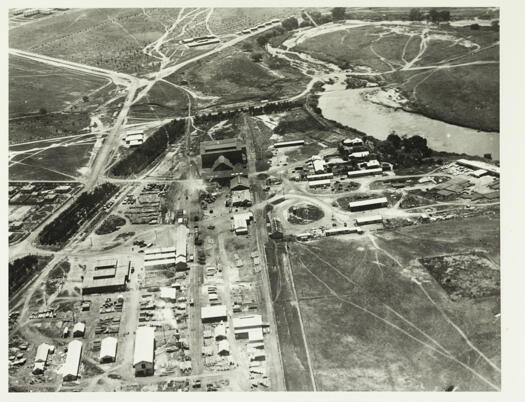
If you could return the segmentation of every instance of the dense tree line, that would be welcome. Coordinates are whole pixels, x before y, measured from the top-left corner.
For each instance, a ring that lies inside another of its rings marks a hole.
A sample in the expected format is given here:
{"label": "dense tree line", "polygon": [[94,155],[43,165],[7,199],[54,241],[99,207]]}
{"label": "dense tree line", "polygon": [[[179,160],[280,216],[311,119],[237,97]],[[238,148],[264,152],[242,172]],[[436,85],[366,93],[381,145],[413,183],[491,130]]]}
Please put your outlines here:
{"label": "dense tree line", "polygon": [[410,21],[421,21],[425,19],[433,23],[448,22],[451,18],[450,11],[446,10],[440,10],[433,8],[429,10],[426,14],[420,9],[414,8],[410,10],[408,17]]}
{"label": "dense tree line", "polygon": [[33,274],[41,269],[43,263],[47,262],[48,258],[41,259],[37,256],[33,255],[28,255],[21,258],[17,259],[10,263],[8,268],[9,276],[8,278],[9,282],[9,294],[17,290],[28,281]]}
{"label": "dense tree line", "polygon": [[111,173],[116,176],[127,176],[141,172],[165,151],[168,144],[171,144],[184,135],[185,123],[185,119],[181,119],[171,121],[159,129],[142,144],[136,148],[128,155],[124,158],[116,163],[111,169]]}
{"label": "dense tree line", "polygon": [[288,110],[302,105],[302,101],[298,100],[294,101],[285,101],[267,104],[259,106],[251,106],[240,109],[235,109],[224,111],[220,111],[214,115],[213,113],[197,115],[194,119],[194,123],[199,124],[207,122],[220,122],[220,121],[233,118],[239,115],[240,113],[245,112],[252,116],[264,114],[268,114]]}
{"label": "dense tree line", "polygon": [[39,242],[44,245],[59,246],[63,246],[79,229],[83,223],[95,216],[96,212],[118,191],[118,186],[111,183],[105,183],[96,187],[93,191],[82,193],[74,203],[57,217],[54,221],[45,226],[39,236]]}

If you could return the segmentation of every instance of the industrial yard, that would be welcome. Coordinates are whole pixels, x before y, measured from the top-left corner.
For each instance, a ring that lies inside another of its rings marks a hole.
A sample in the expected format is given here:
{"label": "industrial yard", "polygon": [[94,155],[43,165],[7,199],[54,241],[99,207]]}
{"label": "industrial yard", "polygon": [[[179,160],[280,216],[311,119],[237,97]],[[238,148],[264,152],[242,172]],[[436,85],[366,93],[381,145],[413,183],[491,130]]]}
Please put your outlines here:
{"label": "industrial yard", "polygon": [[[345,32],[341,44],[349,44],[357,17],[379,40],[386,34],[374,11],[367,20],[358,9],[291,9],[193,9],[111,9],[102,19],[94,9],[17,9],[10,12],[10,67],[47,68],[40,101],[30,105],[24,100],[35,84],[12,78],[9,171],[9,390],[13,392],[124,392],[422,391],[497,391],[501,389],[500,271],[500,170],[498,153],[463,153],[431,148],[428,138],[390,130],[382,139],[328,118],[321,107],[332,86],[344,78],[349,90],[357,76],[368,87],[392,84],[379,75],[410,70],[423,55],[405,45],[401,59],[386,71],[389,60],[366,51],[345,67],[332,46],[318,50],[320,37]],[[423,21],[407,21],[389,28],[389,34],[425,39]],[[79,55],[75,47],[92,37],[91,51]],[[61,68],[70,71],[63,90],[56,86]],[[46,33],[47,42],[24,35],[29,30]],[[124,38],[118,51],[117,39],[97,54],[97,50],[109,38]],[[82,82],[82,91],[70,96],[75,81]],[[395,31],[412,23],[414,31]],[[86,25],[96,20],[98,31]]]}

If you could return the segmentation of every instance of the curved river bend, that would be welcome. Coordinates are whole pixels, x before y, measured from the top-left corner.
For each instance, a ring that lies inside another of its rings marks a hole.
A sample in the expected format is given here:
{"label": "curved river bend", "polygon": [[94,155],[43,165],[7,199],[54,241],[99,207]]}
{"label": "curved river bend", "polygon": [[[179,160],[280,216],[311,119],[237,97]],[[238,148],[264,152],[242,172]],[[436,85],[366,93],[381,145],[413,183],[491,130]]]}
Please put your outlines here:
{"label": "curved river bend", "polygon": [[335,83],[324,85],[325,92],[320,93],[319,106],[324,117],[349,127],[356,129],[383,141],[393,130],[399,135],[405,135],[409,136],[418,135],[427,139],[428,146],[434,150],[455,153],[482,156],[489,152],[494,160],[499,160],[499,133],[484,132],[447,123],[429,118],[422,115],[388,107],[364,100],[361,94],[374,89],[345,89],[345,82],[341,80]]}

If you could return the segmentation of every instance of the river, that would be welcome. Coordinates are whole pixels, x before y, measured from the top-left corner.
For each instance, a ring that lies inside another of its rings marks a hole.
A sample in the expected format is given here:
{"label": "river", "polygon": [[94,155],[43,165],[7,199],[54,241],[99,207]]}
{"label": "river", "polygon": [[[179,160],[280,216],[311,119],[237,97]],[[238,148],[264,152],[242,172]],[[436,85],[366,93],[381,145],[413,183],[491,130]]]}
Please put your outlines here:
{"label": "river", "polygon": [[447,123],[429,118],[419,114],[391,108],[362,99],[362,93],[372,89],[345,89],[344,80],[323,86],[326,92],[320,93],[319,106],[324,117],[349,127],[356,129],[381,140],[385,139],[393,130],[399,135],[405,135],[409,136],[418,135],[427,139],[428,145],[432,150],[479,156],[490,153],[494,160],[499,160],[499,133],[484,132]]}

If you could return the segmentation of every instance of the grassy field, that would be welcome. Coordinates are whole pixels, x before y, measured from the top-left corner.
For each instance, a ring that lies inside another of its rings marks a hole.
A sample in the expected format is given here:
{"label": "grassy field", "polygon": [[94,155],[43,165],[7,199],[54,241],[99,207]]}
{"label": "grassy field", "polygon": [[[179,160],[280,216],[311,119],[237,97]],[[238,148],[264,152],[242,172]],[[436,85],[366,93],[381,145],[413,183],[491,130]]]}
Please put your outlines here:
{"label": "grassy field", "polygon": [[39,112],[42,107],[48,112],[60,111],[76,102],[80,101],[78,105],[79,109],[87,107],[82,100],[82,97],[108,84],[108,80],[91,75],[73,71],[14,56],[9,56],[9,117],[15,117]]}
{"label": "grassy field", "polygon": [[[453,385],[460,391],[489,391],[500,385],[499,372],[492,366],[500,366],[500,327],[495,314],[499,313],[499,296],[494,296],[453,300],[418,261],[423,256],[454,254],[482,249],[499,268],[499,218],[478,217],[456,222],[452,221],[403,228],[393,232],[379,232],[372,238],[367,236],[352,240],[325,239],[308,244],[290,243],[290,259],[317,388],[322,391],[442,391]],[[478,351],[470,346],[451,322],[458,326]],[[287,278],[277,278],[275,288],[280,289]],[[281,342],[281,349],[287,349],[288,345]]]}
{"label": "grassy field", "polygon": [[283,269],[283,259],[286,252],[284,243],[276,243],[270,240],[266,247],[266,256],[268,264],[270,281],[276,321],[285,378],[286,388],[289,391],[310,391],[314,389],[310,379],[309,372],[309,367],[304,343],[299,322],[299,313],[297,304],[292,301],[293,293],[291,285],[293,279],[288,276],[288,270]]}
{"label": "grassy field", "polygon": [[[379,72],[388,71],[391,69],[389,65],[380,60],[373,52],[369,46],[376,40],[378,34],[384,31],[382,27],[368,26],[337,31],[313,37],[295,47],[294,50],[307,53],[318,59],[339,65],[344,67],[349,66],[367,66]],[[403,39],[400,43],[406,42],[406,38],[401,38]]]}
{"label": "grassy field", "polygon": [[416,88],[412,87],[411,96],[417,110],[429,117],[455,124],[491,131],[499,131],[499,104],[499,64],[475,65],[466,68],[460,68],[440,70],[430,75],[425,75],[425,81],[420,80]]}
{"label": "grassy field", "polygon": [[140,9],[114,9],[80,9],[58,16],[15,28],[10,31],[9,43],[10,47],[26,50],[81,63],[131,73],[139,73],[149,71],[155,68],[155,60],[142,53],[142,48],[160,37],[164,32],[163,24],[170,24],[172,18],[176,18],[180,10],[176,8],[166,9],[147,9],[147,13]]}
{"label": "grassy field", "polygon": [[57,146],[30,154],[21,154],[15,157],[11,162],[21,162],[19,163],[12,163],[9,167],[9,180],[67,180],[79,176],[80,172],[79,170],[88,163],[93,145],[91,142],[85,144]]}
{"label": "grassy field", "polygon": [[306,80],[303,75],[290,69],[285,69],[274,72],[251,59],[249,55],[236,49],[228,49],[213,57],[200,60],[190,67],[167,78],[169,81],[177,83],[182,79],[188,82],[190,88],[207,95],[219,96],[222,102],[237,102],[251,100],[276,99],[294,95],[300,92],[306,84]]}

